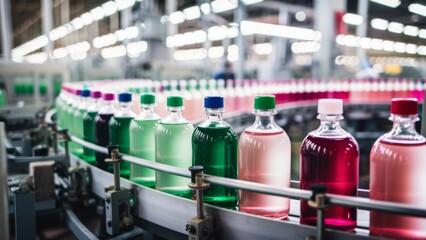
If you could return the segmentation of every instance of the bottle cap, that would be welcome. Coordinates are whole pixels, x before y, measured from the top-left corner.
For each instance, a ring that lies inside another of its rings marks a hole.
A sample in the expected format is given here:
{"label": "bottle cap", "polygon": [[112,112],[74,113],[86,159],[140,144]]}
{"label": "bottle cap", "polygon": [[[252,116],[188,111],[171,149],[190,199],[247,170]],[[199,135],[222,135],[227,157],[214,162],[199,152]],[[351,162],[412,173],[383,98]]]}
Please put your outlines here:
{"label": "bottle cap", "polygon": [[418,112],[418,102],[416,98],[393,98],[391,104],[391,114],[402,115],[416,115]]}
{"label": "bottle cap", "polygon": [[119,102],[131,102],[132,100],[132,94],[130,93],[120,93],[118,97]]}
{"label": "bottle cap", "polygon": [[114,94],[112,93],[104,93],[103,96],[103,100],[107,101],[111,101],[114,100]]}
{"label": "bottle cap", "polygon": [[81,91],[81,96],[84,97],[90,97],[91,92],[89,91],[91,90],[85,89]]}
{"label": "bottle cap", "polygon": [[154,104],[155,102],[155,95],[151,93],[145,93],[140,96],[140,103],[143,104]]}
{"label": "bottle cap", "polygon": [[180,96],[169,96],[167,99],[167,106],[170,107],[182,107],[183,105],[183,98]]}
{"label": "bottle cap", "polygon": [[102,93],[99,91],[92,91],[91,93],[91,97],[95,99],[98,99],[102,97]]}
{"label": "bottle cap", "polygon": [[342,114],[343,112],[343,101],[340,99],[319,99],[318,102],[318,113],[321,114]]}
{"label": "bottle cap", "polygon": [[204,107],[207,108],[223,108],[224,106],[224,101],[223,97],[219,96],[208,96],[204,98]]}
{"label": "bottle cap", "polygon": [[75,91],[74,89],[74,94],[77,96],[81,96],[81,94],[82,90],[80,89],[76,89]]}
{"label": "bottle cap", "polygon": [[254,109],[264,110],[271,109],[275,109],[276,104],[275,103],[275,96],[271,95],[264,95],[262,96],[255,96],[254,103]]}

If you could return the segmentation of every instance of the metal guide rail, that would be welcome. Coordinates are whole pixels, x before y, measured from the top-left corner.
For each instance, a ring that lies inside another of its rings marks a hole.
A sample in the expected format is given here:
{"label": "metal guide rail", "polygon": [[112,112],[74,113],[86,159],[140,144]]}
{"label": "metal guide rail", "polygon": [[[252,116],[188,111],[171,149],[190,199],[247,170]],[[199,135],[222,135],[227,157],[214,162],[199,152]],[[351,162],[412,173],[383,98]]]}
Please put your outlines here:
{"label": "metal guide rail", "polygon": [[[316,227],[298,224],[290,215],[290,221],[275,220],[212,206],[206,204],[206,213],[213,215],[215,219],[215,235],[217,239],[303,239],[309,236],[315,236],[317,231]],[[123,178],[121,182],[124,187],[135,190],[137,205],[137,216],[148,221],[180,233],[186,234],[185,229],[185,223],[196,211],[196,205],[194,201],[178,197],[136,184]],[[330,205],[348,206],[366,210],[374,210],[411,216],[426,217],[426,209],[413,207],[412,205],[373,200],[367,198],[342,196],[334,194],[325,194]],[[217,184],[229,187],[300,200],[309,200],[312,195],[311,191],[289,188],[280,188],[268,185],[220,177],[205,175],[205,180],[210,183]],[[94,177],[92,181],[92,192],[103,197],[105,184],[113,181],[113,175],[72,156],[71,164],[79,164],[90,169]],[[162,164],[124,154],[121,154],[123,160],[156,170],[189,178],[191,176],[188,170]],[[356,229],[355,233],[351,233],[328,229],[325,230],[326,239],[376,239],[368,236],[367,225]],[[108,153],[108,149],[71,136],[71,140],[83,146],[102,153]]]}

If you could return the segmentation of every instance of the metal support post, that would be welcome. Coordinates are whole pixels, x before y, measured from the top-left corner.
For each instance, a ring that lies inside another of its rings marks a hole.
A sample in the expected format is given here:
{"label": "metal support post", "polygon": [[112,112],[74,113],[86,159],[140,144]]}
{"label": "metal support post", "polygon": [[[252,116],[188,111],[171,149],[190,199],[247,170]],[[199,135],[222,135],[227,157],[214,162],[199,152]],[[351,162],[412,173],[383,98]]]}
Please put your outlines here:
{"label": "metal support post", "polygon": [[238,6],[235,10],[234,15],[235,22],[239,23],[238,27],[239,33],[237,37],[237,41],[238,51],[239,57],[237,63],[236,79],[237,81],[241,81],[244,79],[245,67],[244,68],[245,62],[245,50],[246,46],[245,37],[242,33],[241,30],[241,22],[245,20],[246,16],[246,9],[244,4],[243,1],[239,0],[238,2]]}
{"label": "metal support post", "polygon": [[11,50],[12,50],[13,42],[11,23],[12,23],[10,15],[11,13],[10,4],[10,0],[0,0],[0,21],[2,49],[3,57],[6,61],[10,61],[12,57]]}
{"label": "metal support post", "polygon": [[49,125],[48,123],[49,130],[52,136],[52,146],[55,154],[58,154],[58,132],[57,128],[56,123],[50,123]]}
{"label": "metal support post", "polygon": [[188,233],[188,240],[205,240],[214,238],[213,225],[213,217],[204,214],[203,197],[203,191],[209,188],[210,184],[204,182],[203,166],[197,166],[188,167],[191,172],[191,183],[188,184],[189,187],[195,191],[196,195],[197,213],[197,217],[190,219],[187,223],[185,228]]}
{"label": "metal support post", "polygon": [[70,138],[68,134],[68,129],[63,129],[59,131],[59,134],[61,134],[61,137],[60,142],[62,142],[64,143],[65,155],[66,160],[65,161],[66,167],[69,168],[70,166],[70,158],[69,143],[71,139]]}
{"label": "metal support post", "polygon": [[[327,198],[325,194],[328,188],[324,185],[318,184],[313,184],[315,185],[311,185],[312,194],[311,198],[308,202],[309,206],[317,209],[317,235],[315,239],[318,240],[322,240],[326,239],[325,234],[325,211],[328,206]],[[312,239],[315,238],[311,236],[306,239]]]}
{"label": "metal support post", "polygon": [[3,239],[9,239],[9,215],[8,211],[9,207],[8,205],[8,201],[7,168],[8,170],[7,161],[7,157],[4,142],[6,138],[5,133],[5,124],[2,122],[0,122],[0,209],[3,209],[0,212],[0,232]]}

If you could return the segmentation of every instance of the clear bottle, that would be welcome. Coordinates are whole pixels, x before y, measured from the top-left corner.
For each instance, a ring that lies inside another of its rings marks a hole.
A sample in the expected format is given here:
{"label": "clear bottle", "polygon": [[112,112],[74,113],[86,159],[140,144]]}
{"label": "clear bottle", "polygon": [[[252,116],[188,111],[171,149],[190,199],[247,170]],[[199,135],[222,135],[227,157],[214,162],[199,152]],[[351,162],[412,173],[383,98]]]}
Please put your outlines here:
{"label": "clear bottle", "polygon": [[[131,110],[132,94],[127,92],[125,93],[121,93],[118,95],[119,105],[119,110],[115,113],[113,118],[110,119],[109,126],[110,140],[110,144],[115,144],[119,145],[119,152],[125,154],[130,154],[130,124],[136,114]],[[130,176],[130,163],[123,160],[120,164],[120,176],[128,179]]]}
{"label": "clear bottle", "polygon": [[[83,126],[83,116],[84,114],[87,110],[90,97],[90,90],[84,88],[81,92],[80,97],[81,95],[80,100],[78,104],[77,104],[71,117],[73,120],[72,135],[76,136],[78,138],[83,139],[84,137]],[[83,147],[75,142],[71,142],[70,149],[72,153],[81,158],[83,157]]]}
{"label": "clear bottle", "polygon": [[[182,116],[183,100],[182,96],[169,96],[167,99],[167,103],[169,115],[165,118],[157,125],[155,137],[156,141],[156,147],[155,156],[156,162],[182,168],[188,168],[192,162],[192,147],[191,140],[194,129],[191,123]],[[189,179],[174,175],[157,171],[156,174],[156,189],[172,194],[188,198],[192,198],[192,191],[188,186]]]}
{"label": "clear bottle", "polygon": [[[243,131],[240,137],[238,148],[238,179],[248,181],[286,188],[290,187],[291,163],[291,144],[288,136],[284,130],[277,125],[274,120],[275,110],[275,96],[256,96],[254,100],[254,106],[256,118],[255,123]],[[277,219],[284,219],[288,216],[290,205],[290,200],[286,198],[239,190],[239,210],[243,212],[254,214]]]}
{"label": "clear bottle", "polygon": [[[131,121],[130,130],[130,155],[142,158],[146,160],[155,161],[155,131],[160,118],[154,111],[155,103],[155,94],[145,93],[140,96],[140,101],[142,109],[139,115]],[[155,170],[150,169],[136,164],[130,164],[130,180],[148,187],[155,187]]]}
{"label": "clear bottle", "polygon": [[[415,131],[415,122],[419,120],[418,116],[417,99],[410,98],[401,99],[401,98],[392,99],[390,120],[393,121],[393,129],[379,138],[375,143],[372,148],[370,156],[370,199],[386,201],[408,204],[414,207],[426,208],[426,196],[424,187],[422,183],[426,182],[426,174],[425,176],[426,162],[423,157],[426,156],[426,139]],[[395,239],[426,239],[426,219],[406,216],[381,212],[370,211],[370,235]]]}
{"label": "clear bottle", "polygon": [[[91,143],[95,143],[96,136],[95,133],[95,120],[101,105],[101,99],[102,95],[100,91],[92,91],[90,95],[91,95],[91,100],[86,111],[83,116],[83,124],[84,140],[89,142]],[[91,164],[95,164],[96,160],[95,155],[95,151],[85,147],[83,149],[83,159],[87,162]]]}
{"label": "clear bottle", "polygon": [[[95,119],[95,140],[96,144],[103,147],[108,147],[110,140],[109,125],[109,121],[113,118],[114,114],[117,110],[114,105],[114,101],[115,95],[112,93],[103,93],[103,102]],[[108,157],[107,154],[97,152],[95,153],[96,159],[96,165],[97,167],[107,171],[111,170],[111,164],[107,164],[104,160]]]}
{"label": "clear bottle", "polygon": [[[223,121],[222,116],[224,104],[224,99],[220,96],[209,96],[204,98],[204,103],[206,118],[201,124],[197,126],[192,137],[193,160],[192,165],[202,165],[204,168],[204,173],[216,176],[237,179],[237,157],[238,139],[237,135],[230,125]],[[235,208],[237,201],[237,193],[235,189],[212,184],[207,190],[204,190],[204,202],[213,205],[229,208]]]}
{"label": "clear bottle", "polygon": [[[321,122],[320,128],[308,134],[302,144],[300,152],[300,183],[301,189],[310,190],[311,184],[322,184],[327,186],[327,192],[330,193],[356,197],[358,184],[359,160],[359,149],[356,140],[347,132],[341,128],[340,122],[343,118],[343,101],[340,99],[320,99],[318,102],[318,118]],[[345,207],[341,206],[331,206],[325,210],[325,226],[348,231],[355,229],[357,219],[356,208]],[[317,217],[317,211],[313,208],[309,207],[306,200],[301,200],[301,213],[300,222],[303,224],[316,225]]]}

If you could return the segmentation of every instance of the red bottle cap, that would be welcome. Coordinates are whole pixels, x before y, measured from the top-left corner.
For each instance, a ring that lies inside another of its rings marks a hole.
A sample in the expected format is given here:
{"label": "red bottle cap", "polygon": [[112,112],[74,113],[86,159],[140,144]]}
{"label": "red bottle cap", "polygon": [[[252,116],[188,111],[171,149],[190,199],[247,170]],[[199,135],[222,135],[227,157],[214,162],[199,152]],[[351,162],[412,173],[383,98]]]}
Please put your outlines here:
{"label": "red bottle cap", "polygon": [[391,114],[402,115],[417,115],[418,111],[418,100],[415,98],[393,98],[391,104]]}

